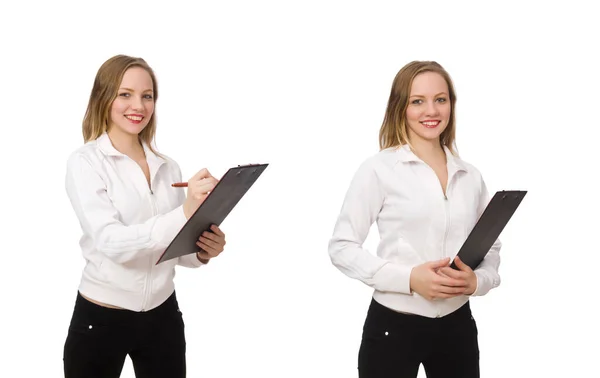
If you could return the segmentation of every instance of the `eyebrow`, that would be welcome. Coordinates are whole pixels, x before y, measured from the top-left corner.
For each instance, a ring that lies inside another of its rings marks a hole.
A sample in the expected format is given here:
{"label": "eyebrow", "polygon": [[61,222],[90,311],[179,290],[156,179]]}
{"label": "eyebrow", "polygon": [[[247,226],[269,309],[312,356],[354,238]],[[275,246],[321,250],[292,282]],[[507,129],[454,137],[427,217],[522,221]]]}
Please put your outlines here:
{"label": "eyebrow", "polygon": [[[119,88],[119,90],[125,90],[131,92],[136,92],[132,89],[123,87],[124,88]],[[142,92],[153,92],[153,90],[151,89],[147,89]]]}
{"label": "eyebrow", "polygon": [[[441,96],[439,95],[444,95],[448,96],[449,95],[445,92],[441,92],[437,94],[433,97]],[[414,95],[410,96],[410,98],[415,97],[419,97],[423,98],[426,96],[420,95]]]}

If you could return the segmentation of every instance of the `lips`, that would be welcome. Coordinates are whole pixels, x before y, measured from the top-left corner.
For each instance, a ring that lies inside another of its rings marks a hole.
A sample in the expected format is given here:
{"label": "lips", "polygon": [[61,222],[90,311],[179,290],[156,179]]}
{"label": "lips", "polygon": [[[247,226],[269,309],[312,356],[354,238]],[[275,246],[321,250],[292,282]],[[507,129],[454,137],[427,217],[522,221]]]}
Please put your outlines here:
{"label": "lips", "polygon": [[144,117],[142,115],[136,114],[131,114],[129,115],[125,115],[124,117],[134,124],[140,124]]}
{"label": "lips", "polygon": [[440,120],[424,120],[426,121],[421,121],[420,123],[427,128],[434,128],[438,126],[441,122]]}

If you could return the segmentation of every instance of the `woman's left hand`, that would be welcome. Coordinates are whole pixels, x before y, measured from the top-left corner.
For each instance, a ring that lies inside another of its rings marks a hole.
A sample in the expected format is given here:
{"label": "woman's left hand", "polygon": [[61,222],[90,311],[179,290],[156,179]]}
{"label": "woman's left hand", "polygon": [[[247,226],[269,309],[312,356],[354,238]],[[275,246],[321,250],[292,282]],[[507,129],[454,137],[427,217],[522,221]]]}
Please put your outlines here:
{"label": "woman's left hand", "polygon": [[197,257],[201,262],[206,263],[211,259],[219,255],[224,249],[226,243],[225,238],[225,234],[215,225],[210,226],[210,231],[206,231],[201,235],[199,239],[196,243],[200,248],[201,250],[197,253]]}
{"label": "woman's left hand", "polygon": [[459,270],[454,269],[448,266],[439,269],[438,274],[457,279],[462,279],[466,281],[467,285],[463,294],[466,295],[472,295],[475,291],[477,287],[477,277],[473,270],[467,265],[456,255],[454,262]]}

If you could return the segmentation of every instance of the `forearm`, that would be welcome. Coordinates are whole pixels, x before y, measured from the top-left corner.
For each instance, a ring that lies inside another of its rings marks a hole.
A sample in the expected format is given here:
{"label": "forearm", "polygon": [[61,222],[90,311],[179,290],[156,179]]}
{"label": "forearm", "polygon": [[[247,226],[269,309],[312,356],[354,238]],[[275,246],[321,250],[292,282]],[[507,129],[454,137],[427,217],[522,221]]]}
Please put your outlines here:
{"label": "forearm", "polygon": [[501,243],[498,239],[492,247],[480,265],[474,271],[477,278],[477,286],[472,296],[481,296],[486,294],[491,290],[499,286],[501,282],[501,279],[499,273],[500,257],[499,252],[501,247]]}

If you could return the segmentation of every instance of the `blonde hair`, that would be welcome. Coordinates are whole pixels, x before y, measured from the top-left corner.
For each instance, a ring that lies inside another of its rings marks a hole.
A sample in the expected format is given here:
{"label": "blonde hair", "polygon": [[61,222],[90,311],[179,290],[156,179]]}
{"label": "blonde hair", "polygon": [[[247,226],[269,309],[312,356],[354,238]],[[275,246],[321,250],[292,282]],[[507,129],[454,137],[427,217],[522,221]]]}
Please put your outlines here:
{"label": "blonde hair", "polygon": [[418,75],[425,72],[435,72],[441,75],[444,79],[448,86],[451,108],[451,112],[449,122],[447,126],[440,136],[440,144],[449,148],[452,153],[456,154],[454,147],[455,143],[455,113],[456,95],[452,81],[448,73],[441,65],[434,61],[413,61],[404,66],[397,74],[393,82],[391,91],[384,119],[379,134],[379,143],[382,150],[388,148],[407,144],[411,147],[408,135],[408,127],[406,117],[406,111],[409,104],[409,100],[411,88],[414,78]]}
{"label": "blonde hair", "polygon": [[[116,55],[104,62],[97,72],[84,118],[82,127],[84,142],[95,140],[105,132],[108,131],[110,116],[110,110],[113,102],[117,96],[122,79],[126,71],[133,67],[140,67],[147,71],[152,80],[154,102],[156,102],[158,95],[157,82],[154,72],[144,59],[140,58],[123,55]],[[140,141],[146,143],[152,152],[157,153],[152,146],[152,142],[155,136],[156,130],[156,116],[154,111],[147,125],[138,136]]]}

